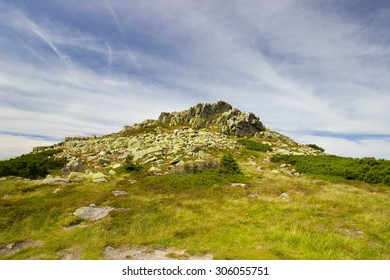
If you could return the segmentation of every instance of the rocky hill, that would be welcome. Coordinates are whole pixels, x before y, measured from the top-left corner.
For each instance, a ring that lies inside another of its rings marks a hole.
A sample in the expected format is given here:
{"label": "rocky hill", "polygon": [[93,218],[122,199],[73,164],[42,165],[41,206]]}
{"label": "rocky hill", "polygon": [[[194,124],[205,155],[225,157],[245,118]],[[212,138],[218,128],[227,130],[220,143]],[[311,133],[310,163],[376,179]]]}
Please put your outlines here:
{"label": "rocky hill", "polygon": [[373,158],[355,159],[325,155],[323,149],[315,145],[302,145],[283,135],[265,127],[256,115],[238,110],[222,101],[213,104],[198,104],[182,112],[162,113],[157,120],[151,120],[125,127],[119,132],[104,136],[68,137],[62,142],[48,147],[36,147],[32,153],[0,162],[0,259],[390,259],[389,243],[390,162]]}
{"label": "rocky hill", "polygon": [[[130,155],[136,163],[148,166],[151,173],[156,174],[165,174],[169,172],[173,172],[183,165],[196,163],[200,164],[212,160],[218,160],[222,154],[236,151],[242,145],[237,142],[240,138],[250,138],[271,148],[268,154],[292,154],[296,155],[323,154],[320,150],[304,145],[299,144],[287,137],[266,128],[254,113],[243,112],[222,101],[213,104],[201,103],[181,112],[162,113],[157,120],[146,120],[141,123],[130,126],[125,126],[120,132],[100,137],[93,136],[89,137],[67,137],[64,142],[48,147],[37,147],[33,151],[41,151],[53,149],[61,149],[61,153],[55,154],[57,158],[65,157],[68,161],[66,172],[80,172],[93,173],[99,170],[100,174],[94,181],[103,181],[109,171],[113,172],[124,163]],[[69,178],[73,178],[85,175],[72,173]],[[101,172],[105,173],[104,177]]]}

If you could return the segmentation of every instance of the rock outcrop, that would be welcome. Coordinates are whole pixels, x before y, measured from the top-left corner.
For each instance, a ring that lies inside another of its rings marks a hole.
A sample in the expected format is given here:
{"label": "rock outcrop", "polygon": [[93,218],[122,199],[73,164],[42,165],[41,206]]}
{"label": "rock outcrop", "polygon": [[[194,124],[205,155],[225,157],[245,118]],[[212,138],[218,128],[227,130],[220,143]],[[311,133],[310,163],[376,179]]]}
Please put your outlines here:
{"label": "rock outcrop", "polygon": [[258,117],[252,113],[244,112],[234,108],[229,104],[223,101],[211,104],[207,103],[200,103],[184,111],[168,113],[166,112],[161,113],[158,120],[147,120],[139,124],[131,126],[125,126],[122,131],[131,131],[160,125],[163,126],[189,126],[196,130],[203,128],[207,128],[215,126],[219,127],[221,132],[227,135],[232,135],[240,137],[253,136],[257,133],[265,130],[265,126],[261,122]]}

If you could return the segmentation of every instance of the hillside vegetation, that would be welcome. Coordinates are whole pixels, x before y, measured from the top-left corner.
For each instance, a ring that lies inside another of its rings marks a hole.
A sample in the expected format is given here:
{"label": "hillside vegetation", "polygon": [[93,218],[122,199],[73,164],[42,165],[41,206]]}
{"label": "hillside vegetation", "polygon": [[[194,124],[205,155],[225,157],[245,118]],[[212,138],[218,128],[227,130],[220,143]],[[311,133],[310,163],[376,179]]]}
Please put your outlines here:
{"label": "hillside vegetation", "polygon": [[390,186],[390,160],[377,160],[374,158],[361,158],[363,159],[340,157],[331,155],[325,156],[316,156],[276,155],[272,157],[272,162],[285,162],[294,165],[299,172],[320,175],[327,175],[338,176],[350,180],[357,180],[375,184],[382,183]]}
{"label": "hillside vegetation", "polygon": [[15,176],[33,179],[35,179],[46,176],[49,173],[63,168],[67,162],[66,158],[54,158],[53,156],[61,151],[59,150],[49,150],[36,153],[22,155],[18,157],[8,160],[0,161],[0,177],[9,176]]}

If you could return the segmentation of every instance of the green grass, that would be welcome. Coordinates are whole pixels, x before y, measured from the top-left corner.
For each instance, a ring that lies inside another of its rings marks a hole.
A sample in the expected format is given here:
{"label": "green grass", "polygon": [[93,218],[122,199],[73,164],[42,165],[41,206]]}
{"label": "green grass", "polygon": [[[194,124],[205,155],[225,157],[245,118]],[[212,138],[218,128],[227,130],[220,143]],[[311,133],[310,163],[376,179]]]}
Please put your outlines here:
{"label": "green grass", "polygon": [[272,151],[272,147],[270,145],[261,143],[253,140],[245,139],[240,139],[236,141],[245,147],[245,148],[250,150],[263,152]]}
{"label": "green grass", "polygon": [[[244,174],[223,174],[214,170],[196,173],[158,176],[146,176],[142,173],[119,174],[107,183],[94,184],[85,182],[66,186],[35,185],[24,180],[9,180],[0,182],[0,245],[23,240],[41,240],[45,244],[23,250],[8,259],[58,259],[60,250],[76,246],[81,247],[82,259],[100,259],[105,246],[142,245],[152,248],[166,247],[186,250],[192,254],[210,253],[217,259],[390,259],[390,191],[388,187],[353,181],[347,183],[334,177],[333,181],[303,177],[275,176],[267,171],[261,176],[244,168]],[[128,209],[123,211],[112,211],[107,218],[94,222],[83,221],[70,214],[78,208],[93,203],[100,206],[110,206]],[[112,190],[126,190],[130,195],[115,197],[111,194]],[[246,183],[247,188],[229,186],[232,182]],[[130,184],[128,179],[135,179],[138,183]],[[73,225],[82,225],[71,229],[63,229]],[[288,199],[283,198],[282,193],[288,193]],[[55,188],[62,189],[53,195]]]}

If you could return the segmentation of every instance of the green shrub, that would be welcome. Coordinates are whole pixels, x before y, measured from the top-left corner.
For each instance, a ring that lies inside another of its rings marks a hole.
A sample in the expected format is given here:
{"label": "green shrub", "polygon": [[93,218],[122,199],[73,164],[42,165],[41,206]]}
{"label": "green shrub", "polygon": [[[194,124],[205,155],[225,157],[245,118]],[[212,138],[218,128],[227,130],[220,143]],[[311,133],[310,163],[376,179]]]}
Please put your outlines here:
{"label": "green shrub", "polygon": [[373,184],[380,183],[388,184],[387,176],[390,176],[390,160],[377,160],[374,158],[364,158],[360,159],[341,157],[329,155],[319,156],[309,155],[305,156],[283,155],[276,155],[271,158],[271,162],[285,162],[294,165],[298,172],[320,175],[326,175],[339,176],[349,180],[358,180]]}
{"label": "green shrub", "polygon": [[132,155],[128,155],[125,160],[124,165],[118,170],[122,170],[126,172],[139,172],[143,170],[143,166],[139,164],[133,162],[133,157]]}
{"label": "green shrub", "polygon": [[390,186],[390,175],[386,175],[383,180],[382,183],[386,185]]}
{"label": "green shrub", "polygon": [[323,152],[325,151],[325,149],[321,147],[317,146],[319,145],[313,144],[308,144],[307,146],[320,151]]}
{"label": "green shrub", "polygon": [[57,159],[52,156],[60,152],[60,150],[49,150],[40,152],[27,154],[8,160],[0,161],[0,177],[5,176],[15,176],[33,179],[44,177],[52,171],[63,168],[66,165],[67,161],[65,158],[61,158]]}
{"label": "green shrub", "polygon": [[234,158],[231,154],[227,154],[222,156],[220,163],[220,167],[219,169],[221,173],[232,174],[242,174],[242,172],[239,166]]}
{"label": "green shrub", "polygon": [[383,180],[384,179],[382,175],[381,177],[381,173],[376,170],[369,170],[365,175],[363,179],[365,182],[374,184],[379,183],[381,183]]}
{"label": "green shrub", "polygon": [[240,139],[236,141],[247,149],[251,150],[264,152],[271,151],[272,151],[272,147],[270,145],[261,143],[256,141],[245,139]]}

